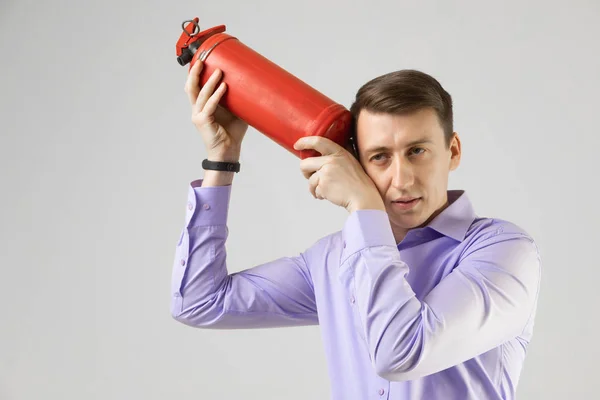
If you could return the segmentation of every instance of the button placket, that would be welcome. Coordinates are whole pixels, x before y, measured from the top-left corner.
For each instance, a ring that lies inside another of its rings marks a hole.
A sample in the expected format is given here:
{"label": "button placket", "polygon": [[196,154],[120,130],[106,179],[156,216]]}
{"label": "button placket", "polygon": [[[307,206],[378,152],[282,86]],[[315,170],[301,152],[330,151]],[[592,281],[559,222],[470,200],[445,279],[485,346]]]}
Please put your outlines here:
{"label": "button placket", "polygon": [[196,197],[195,192],[191,188],[188,194],[187,210],[186,215],[186,223],[188,226],[193,216],[196,206]]}
{"label": "button placket", "polygon": [[185,272],[185,268],[189,252],[189,237],[187,233],[187,229],[185,229],[182,238],[180,247],[178,249],[179,261],[178,263],[180,267],[174,270],[174,282],[175,286],[173,292],[173,296],[176,298],[180,298],[181,296],[180,290]]}

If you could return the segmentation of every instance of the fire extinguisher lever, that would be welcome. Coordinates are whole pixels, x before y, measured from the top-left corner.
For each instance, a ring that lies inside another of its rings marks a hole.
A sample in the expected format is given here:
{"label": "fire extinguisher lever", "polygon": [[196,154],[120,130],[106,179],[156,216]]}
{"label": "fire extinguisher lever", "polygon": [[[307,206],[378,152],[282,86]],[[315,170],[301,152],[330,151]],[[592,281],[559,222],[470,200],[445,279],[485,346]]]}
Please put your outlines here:
{"label": "fire extinguisher lever", "polygon": [[177,62],[182,66],[184,66],[190,62],[191,62],[197,50],[205,39],[217,33],[225,32],[226,28],[225,25],[221,25],[201,31],[199,24],[199,17],[193,18],[195,19],[183,21],[181,25],[182,31],[181,35],[176,45]]}

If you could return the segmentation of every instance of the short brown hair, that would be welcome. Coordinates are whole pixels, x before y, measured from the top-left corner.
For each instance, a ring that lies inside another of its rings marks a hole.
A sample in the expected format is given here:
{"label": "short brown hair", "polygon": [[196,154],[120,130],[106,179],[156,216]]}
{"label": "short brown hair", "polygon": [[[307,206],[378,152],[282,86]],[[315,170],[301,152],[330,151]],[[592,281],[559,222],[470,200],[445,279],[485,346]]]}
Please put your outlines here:
{"label": "short brown hair", "polygon": [[440,124],[443,129],[447,148],[449,146],[453,133],[453,122],[452,99],[450,95],[435,78],[423,72],[411,69],[405,69],[384,74],[369,81],[360,88],[350,109],[354,119],[352,138],[356,144],[356,122],[361,111],[365,110],[374,113],[404,114],[430,107],[434,109],[438,117]]}

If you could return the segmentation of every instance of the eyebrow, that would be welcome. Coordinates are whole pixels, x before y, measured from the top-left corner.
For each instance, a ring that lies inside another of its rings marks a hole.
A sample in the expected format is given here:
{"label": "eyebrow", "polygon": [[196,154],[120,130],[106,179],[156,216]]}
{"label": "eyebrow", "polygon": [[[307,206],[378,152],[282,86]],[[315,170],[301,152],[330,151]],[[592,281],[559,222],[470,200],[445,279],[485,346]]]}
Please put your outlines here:
{"label": "eyebrow", "polygon": [[[366,149],[365,153],[368,154],[376,152],[386,152],[391,150],[391,149],[385,146],[376,146],[378,147],[374,147],[367,149]],[[422,138],[410,142],[405,146],[407,147],[411,147],[419,144],[432,143],[433,143],[432,140],[426,138]]]}

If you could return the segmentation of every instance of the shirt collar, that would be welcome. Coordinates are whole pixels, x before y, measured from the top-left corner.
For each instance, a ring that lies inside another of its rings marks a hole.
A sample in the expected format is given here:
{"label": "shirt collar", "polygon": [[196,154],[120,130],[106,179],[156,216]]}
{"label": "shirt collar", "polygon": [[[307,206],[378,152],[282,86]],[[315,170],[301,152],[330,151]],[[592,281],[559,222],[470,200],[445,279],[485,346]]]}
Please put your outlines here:
{"label": "shirt collar", "polygon": [[434,218],[427,226],[446,236],[450,237],[458,241],[463,241],[470,226],[477,217],[475,213],[471,202],[464,190],[448,190],[448,201],[450,205]]}

